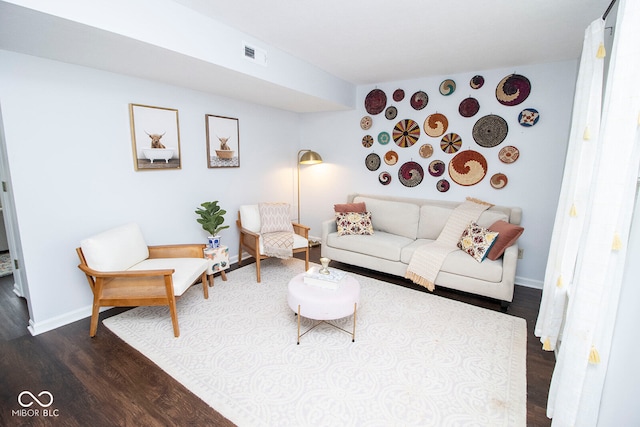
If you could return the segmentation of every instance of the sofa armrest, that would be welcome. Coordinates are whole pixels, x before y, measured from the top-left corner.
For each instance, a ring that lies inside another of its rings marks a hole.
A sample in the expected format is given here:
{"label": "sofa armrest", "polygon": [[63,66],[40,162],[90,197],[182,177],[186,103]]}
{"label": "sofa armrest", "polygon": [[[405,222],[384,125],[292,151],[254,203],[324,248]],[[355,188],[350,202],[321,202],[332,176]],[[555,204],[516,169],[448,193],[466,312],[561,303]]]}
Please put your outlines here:
{"label": "sofa armrest", "polygon": [[332,233],[337,231],[337,226],[334,218],[330,220],[326,220],[322,222],[322,235],[321,237],[323,246],[326,243],[328,234]]}
{"label": "sofa armrest", "polygon": [[515,284],[515,280],[518,258],[518,251],[519,249],[517,244],[514,244],[506,249],[503,255],[503,271],[502,282],[506,285],[511,288],[511,297],[507,300],[512,302],[513,294],[513,289]]}

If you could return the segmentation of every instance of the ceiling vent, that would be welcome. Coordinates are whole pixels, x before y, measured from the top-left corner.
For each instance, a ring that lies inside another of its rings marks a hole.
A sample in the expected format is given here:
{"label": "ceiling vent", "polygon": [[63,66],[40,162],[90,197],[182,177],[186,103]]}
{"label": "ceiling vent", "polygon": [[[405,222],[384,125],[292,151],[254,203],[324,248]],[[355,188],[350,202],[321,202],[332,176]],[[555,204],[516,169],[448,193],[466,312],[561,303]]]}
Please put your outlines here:
{"label": "ceiling vent", "polygon": [[250,45],[243,41],[243,50],[244,58],[250,61],[260,65],[267,66],[267,55],[265,50]]}

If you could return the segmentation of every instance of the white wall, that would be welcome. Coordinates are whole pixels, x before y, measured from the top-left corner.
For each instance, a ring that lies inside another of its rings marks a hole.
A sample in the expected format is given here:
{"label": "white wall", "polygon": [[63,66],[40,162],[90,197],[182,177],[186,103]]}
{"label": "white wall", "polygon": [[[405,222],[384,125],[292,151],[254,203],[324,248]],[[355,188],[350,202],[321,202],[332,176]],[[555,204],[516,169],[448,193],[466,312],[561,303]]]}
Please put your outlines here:
{"label": "white wall", "polygon": [[[273,200],[292,200],[295,159],[298,144],[299,120],[296,114],[105,72],[0,50],[0,96],[13,189],[31,303],[31,331],[39,333],[90,315],[91,292],[80,270],[75,250],[82,238],[130,220],[140,224],[149,244],[206,242],[206,234],[197,223],[194,211],[203,201],[218,200],[227,211],[226,222],[231,228],[222,232],[223,243],[229,245],[233,256],[237,255],[236,213],[239,204]],[[179,109],[182,170],[134,171],[128,107],[129,102]],[[240,169],[207,169],[205,134],[205,113],[239,118],[240,134]]]}
{"label": "white wall", "polygon": [[[321,221],[332,217],[332,205],[337,202],[344,202],[347,194],[355,192],[463,201],[466,196],[477,197],[496,204],[522,207],[525,232],[518,242],[525,255],[518,267],[517,283],[541,288],[562,177],[569,130],[577,66],[577,60],[508,69],[500,69],[381,84],[374,86],[385,91],[389,104],[398,107],[398,116],[393,120],[387,120],[383,113],[373,116],[374,126],[366,132],[360,128],[360,119],[367,114],[363,101],[373,86],[359,87],[356,111],[308,114],[301,117],[301,146],[313,149],[322,155],[325,163],[302,170],[302,220],[319,236]],[[462,138],[464,150],[471,148],[484,154],[488,162],[489,172],[481,182],[473,186],[463,187],[452,182],[451,189],[445,193],[438,192],[434,186],[440,178],[431,177],[427,171],[429,163],[436,158],[448,164],[453,155],[442,152],[439,147],[440,138],[432,138],[424,133],[423,122],[428,115],[436,112],[445,114],[450,122],[447,132],[457,132]],[[472,129],[475,121],[486,114],[498,114],[507,120],[510,132],[503,143],[492,149],[481,148],[472,138]],[[504,76],[516,72],[530,79],[532,87],[531,95],[519,106],[507,107],[498,103],[495,96],[496,85]],[[377,142],[378,133],[385,130],[390,134],[397,121],[408,118],[417,121],[422,130],[419,141],[411,148],[400,148],[392,141],[384,147]],[[397,176],[400,165],[411,160],[419,162],[427,174],[422,183],[412,188],[402,186]],[[383,164],[378,171],[372,172],[365,167],[365,156],[374,151],[382,157],[390,148],[398,153],[401,159],[394,167]],[[473,118],[463,118],[458,112],[459,102],[471,95],[480,101],[480,111]],[[537,109],[541,115],[538,124],[527,129],[516,122],[519,112],[528,107]],[[508,165],[498,161],[497,152],[505,145],[514,145],[520,150],[520,159]],[[429,103],[423,110],[417,111],[410,107],[409,98],[419,89],[429,94]],[[508,185],[499,191],[489,185],[490,175],[501,171],[509,177]],[[445,78],[452,78],[457,84],[457,90],[450,96],[442,96],[437,89]],[[426,142],[434,145],[434,155],[428,159],[421,158],[417,149]],[[470,89],[469,81],[476,74],[484,75],[485,85],[477,90]],[[378,173],[388,170],[393,177],[391,184],[385,187],[378,182]],[[405,99],[399,103],[393,101],[392,94],[397,87],[405,90]],[[365,134],[373,135],[375,142],[372,148],[362,147],[361,140]]]}

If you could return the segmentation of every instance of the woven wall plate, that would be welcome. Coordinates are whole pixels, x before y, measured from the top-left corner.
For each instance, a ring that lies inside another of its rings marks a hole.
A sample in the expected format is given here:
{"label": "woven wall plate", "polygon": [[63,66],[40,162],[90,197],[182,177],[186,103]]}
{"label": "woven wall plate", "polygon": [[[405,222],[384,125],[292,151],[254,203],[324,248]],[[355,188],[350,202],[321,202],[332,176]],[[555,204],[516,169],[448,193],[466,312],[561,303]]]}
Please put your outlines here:
{"label": "woven wall plate", "polygon": [[398,122],[395,126],[392,132],[392,137],[396,144],[401,147],[410,147],[416,143],[420,136],[420,128],[418,124],[414,121],[410,119],[405,119]]}
{"label": "woven wall plate", "polygon": [[442,95],[447,96],[453,94],[456,88],[456,84],[454,80],[450,79],[447,79],[440,83],[439,90]]}
{"label": "woven wall plate", "polygon": [[496,88],[496,98],[502,105],[513,106],[520,104],[528,97],[531,91],[531,85],[529,80],[524,76],[517,74],[512,74],[503,78],[498,84]]}
{"label": "woven wall plate", "polygon": [[391,138],[388,132],[380,132],[378,135],[378,141],[381,145],[385,145],[388,144]]}
{"label": "woven wall plate", "polygon": [[373,121],[371,117],[369,116],[365,116],[361,119],[360,124],[360,125],[363,130],[367,130],[371,128],[373,123]]}
{"label": "woven wall plate", "polygon": [[396,89],[393,93],[392,97],[394,101],[399,102],[403,100],[405,96],[405,93],[403,89]]}
{"label": "woven wall plate", "polygon": [[478,113],[480,106],[479,102],[476,98],[469,97],[460,102],[459,108],[459,112],[461,116],[466,117],[471,117]]}
{"label": "woven wall plate", "polygon": [[376,153],[372,153],[368,155],[367,155],[365,159],[365,164],[367,168],[371,171],[375,171],[376,170],[380,167],[381,163],[381,159],[380,159],[379,155],[375,154]]}
{"label": "woven wall plate", "polygon": [[451,179],[458,184],[464,186],[469,186],[474,185],[481,181],[485,176],[487,172],[487,162],[485,158],[481,153],[471,150],[465,150],[456,154],[450,162],[448,168]]}
{"label": "woven wall plate", "polygon": [[440,148],[446,153],[450,154],[455,153],[461,149],[462,143],[462,139],[458,134],[454,133],[450,133],[446,135],[441,139]]}
{"label": "woven wall plate", "polygon": [[424,122],[424,130],[426,134],[432,137],[439,137],[443,135],[446,131],[448,127],[448,121],[447,117],[443,114],[439,113],[435,113],[428,116],[427,117]]}
{"label": "woven wall plate", "polygon": [[440,160],[433,160],[429,165],[428,170],[431,176],[438,177],[443,175],[446,169],[446,166],[444,162]]}
{"label": "woven wall plate", "polygon": [[418,185],[422,182],[424,176],[424,172],[422,166],[416,162],[410,161],[403,164],[400,168],[398,174],[399,179],[401,183],[407,187],[414,187]]}
{"label": "woven wall plate", "polygon": [[387,152],[384,156],[384,162],[388,165],[395,165],[398,161],[399,157],[397,153],[392,150]]}
{"label": "woven wall plate", "polygon": [[499,151],[498,156],[499,160],[504,163],[509,164],[515,162],[519,157],[519,151],[516,147],[512,146],[505,146]]}
{"label": "woven wall plate", "polygon": [[507,184],[508,183],[508,179],[506,175],[502,173],[498,173],[493,175],[490,179],[490,185],[495,189],[500,189],[504,188]]}
{"label": "woven wall plate", "polygon": [[388,185],[391,183],[392,177],[390,173],[386,171],[382,172],[381,172],[378,177],[379,181],[382,185]]}
{"label": "woven wall plate", "polygon": [[397,116],[397,108],[394,106],[389,106],[385,111],[385,117],[390,120],[395,119]]}
{"label": "woven wall plate", "polygon": [[387,99],[386,95],[383,90],[378,89],[374,89],[368,93],[365,99],[365,108],[368,113],[374,115],[378,114],[384,110],[387,103]]}
{"label": "woven wall plate", "polygon": [[479,119],[474,125],[472,132],[473,137],[477,144],[483,147],[488,148],[495,147],[504,141],[508,133],[508,126],[506,121],[501,117],[496,115],[490,114]]}
{"label": "woven wall plate", "polygon": [[417,92],[413,94],[410,100],[410,106],[416,110],[420,110],[424,108],[425,108],[428,103],[429,99],[428,95],[423,91],[417,91]]}
{"label": "woven wall plate", "polygon": [[419,149],[419,153],[422,158],[430,158],[433,153],[433,146],[430,144],[423,144]]}
{"label": "woven wall plate", "polygon": [[483,86],[485,81],[483,76],[479,75],[475,75],[470,81],[470,87],[474,89],[478,89],[482,87]]}
{"label": "woven wall plate", "polygon": [[445,179],[440,179],[436,184],[436,189],[440,192],[447,192],[450,188],[450,183]]}
{"label": "woven wall plate", "polygon": [[520,124],[525,127],[530,127],[536,125],[540,117],[539,113],[536,109],[528,108],[523,110],[519,113],[518,120]]}
{"label": "woven wall plate", "polygon": [[372,146],[374,141],[372,136],[370,135],[365,135],[362,139],[362,145],[366,148],[368,148]]}

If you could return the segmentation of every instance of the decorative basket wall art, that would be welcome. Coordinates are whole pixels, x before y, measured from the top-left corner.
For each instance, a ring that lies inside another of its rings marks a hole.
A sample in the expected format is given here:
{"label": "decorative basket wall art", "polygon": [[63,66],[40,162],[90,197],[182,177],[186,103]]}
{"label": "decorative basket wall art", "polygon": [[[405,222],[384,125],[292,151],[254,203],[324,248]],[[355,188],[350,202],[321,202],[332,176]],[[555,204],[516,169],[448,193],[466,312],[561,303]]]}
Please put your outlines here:
{"label": "decorative basket wall art", "polygon": [[529,80],[524,76],[517,74],[512,74],[503,78],[498,84],[496,88],[496,97],[499,103],[506,106],[515,106],[525,101],[531,92],[531,85]]}
{"label": "decorative basket wall art", "polygon": [[460,102],[458,111],[462,117],[471,117],[478,113],[480,106],[479,102],[476,98],[469,97]]}
{"label": "decorative basket wall art", "polygon": [[485,176],[487,174],[488,166],[486,159],[481,153],[471,150],[464,150],[455,155],[449,164],[449,174],[452,180],[458,184],[464,186],[471,186],[476,184],[482,180]]}
{"label": "decorative basket wall art", "polygon": [[400,147],[410,147],[416,143],[420,136],[420,128],[418,124],[414,121],[410,119],[405,119],[398,122],[393,129],[392,136],[396,144]]}
{"label": "decorative basket wall art", "polygon": [[527,108],[520,112],[518,117],[518,121],[521,125],[525,127],[529,127],[533,126],[538,123],[540,117],[539,112],[535,109],[531,108]]}
{"label": "decorative basket wall art", "polygon": [[420,184],[424,177],[424,172],[422,167],[418,162],[410,161],[403,164],[400,168],[398,173],[398,177],[401,183],[407,187],[414,187]]}
{"label": "decorative basket wall art", "polygon": [[416,110],[421,110],[426,107],[429,101],[429,98],[426,92],[422,91],[417,91],[417,92],[413,94],[410,100],[410,106]]}
{"label": "decorative basket wall art", "polygon": [[450,133],[446,135],[441,139],[440,146],[443,152],[450,154],[455,153],[459,151],[462,145],[462,138],[456,133]]}
{"label": "decorative basket wall art", "polygon": [[381,160],[379,156],[375,153],[371,153],[365,157],[365,164],[367,168],[371,171],[375,171],[379,168],[381,164]]}
{"label": "decorative basket wall art", "polygon": [[506,121],[498,115],[490,114],[479,119],[475,124],[472,131],[473,137],[477,144],[486,148],[491,148],[496,146],[503,142],[508,133],[508,126]]}
{"label": "decorative basket wall art", "polygon": [[456,84],[454,80],[450,79],[445,79],[440,85],[439,90],[442,95],[447,96],[453,94],[456,88]]}
{"label": "decorative basket wall art", "polygon": [[493,175],[490,179],[490,186],[496,189],[500,189],[504,188],[507,184],[508,180],[506,175],[502,173],[498,173]]}
{"label": "decorative basket wall art", "polygon": [[483,86],[485,81],[483,76],[479,75],[475,75],[470,81],[470,87],[473,89],[479,89]]}
{"label": "decorative basket wall art", "polygon": [[387,103],[387,99],[386,95],[383,90],[378,89],[374,89],[369,92],[365,99],[365,108],[368,113],[373,115],[377,115],[385,109]]}
{"label": "decorative basket wall art", "polygon": [[427,117],[424,122],[424,130],[426,134],[432,137],[440,137],[445,133],[448,128],[448,121],[447,117],[443,114],[439,113],[435,113],[428,116]]}
{"label": "decorative basket wall art", "polygon": [[378,177],[379,181],[382,185],[388,185],[391,183],[392,179],[392,177],[390,173],[386,171],[382,172],[381,172]]}

